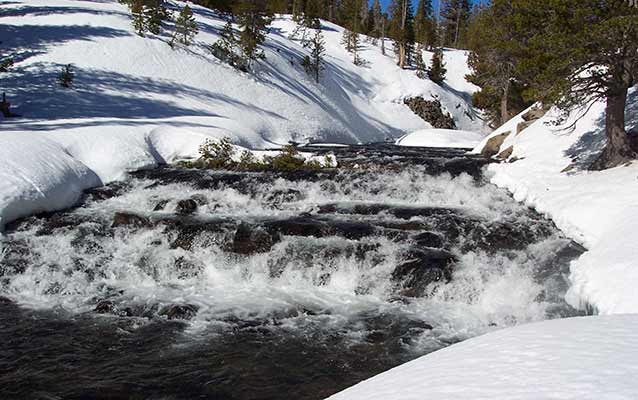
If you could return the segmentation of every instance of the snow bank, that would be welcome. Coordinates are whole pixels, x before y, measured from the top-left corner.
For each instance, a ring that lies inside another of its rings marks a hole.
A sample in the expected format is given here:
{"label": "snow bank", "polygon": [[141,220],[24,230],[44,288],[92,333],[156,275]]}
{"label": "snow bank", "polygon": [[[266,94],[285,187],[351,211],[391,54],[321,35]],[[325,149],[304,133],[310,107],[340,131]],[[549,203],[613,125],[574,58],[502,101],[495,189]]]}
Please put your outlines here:
{"label": "snow bank", "polygon": [[425,147],[443,147],[466,148],[474,148],[485,137],[481,133],[465,131],[444,129],[426,129],[414,132],[404,136],[396,140],[395,144],[402,146]]}
{"label": "snow bank", "polygon": [[[476,88],[464,81],[467,53],[460,51],[446,51],[445,56],[450,72],[443,86],[417,78],[413,71],[398,69],[393,58],[390,43],[386,43],[387,55],[382,55],[379,46],[363,42],[360,54],[368,63],[365,67],[355,66],[340,42],[343,28],[323,21],[326,46],[326,69],[321,83],[317,84],[305,74],[300,62],[309,51],[288,36],[296,26],[288,16],[281,16],[274,21],[265,44],[266,60],[258,63],[254,74],[240,73],[213,57],[207,48],[217,40],[225,22],[208,9],[191,4],[199,29],[193,45],[186,49],[172,50],[168,43],[171,25],[163,35],[141,38],[134,33],[128,8],[116,1],[20,0],[0,4],[0,33],[4,53],[16,55],[16,64],[11,71],[2,75],[2,87],[12,104],[12,110],[24,117],[10,120],[0,118],[0,178],[0,228],[13,219],[32,213],[68,207],[77,201],[82,189],[122,178],[127,171],[151,167],[177,159],[197,156],[197,149],[206,137],[229,137],[238,145],[254,148],[272,148],[292,140],[299,142],[325,141],[352,143],[384,140],[430,126],[410,111],[403,103],[403,98],[416,95],[439,98],[444,109],[454,116],[460,128],[477,131],[484,129],[467,100]],[[71,63],[75,76],[72,90],[60,88],[56,80],[62,66]]]}
{"label": "snow bank", "polygon": [[[501,150],[513,145],[512,162],[490,165],[491,179],[496,185],[510,189],[516,200],[524,202],[552,218],[561,230],[587,247],[589,251],[572,263],[570,279],[573,284],[568,294],[568,301],[575,306],[593,305],[601,314],[638,312],[638,248],[634,235],[638,226],[638,163],[598,172],[587,171],[583,168],[594,159],[604,145],[604,103],[596,103],[577,124],[573,132],[558,129],[547,124],[556,117],[553,110],[517,135],[511,134],[502,145]],[[638,89],[630,92],[627,110],[627,129],[638,126]],[[493,133],[490,137],[506,131],[515,132],[516,125],[523,120],[521,114]],[[573,113],[566,126],[575,121],[582,111]],[[484,142],[474,150],[480,151]]]}
{"label": "snow bank", "polygon": [[365,381],[329,398],[331,400],[408,400],[435,399],[478,400],[512,399],[525,400],[549,399],[600,400],[638,399],[638,387],[634,378],[638,375],[638,334],[638,315],[615,315],[555,320],[523,325],[491,333],[456,344],[402,365]]}

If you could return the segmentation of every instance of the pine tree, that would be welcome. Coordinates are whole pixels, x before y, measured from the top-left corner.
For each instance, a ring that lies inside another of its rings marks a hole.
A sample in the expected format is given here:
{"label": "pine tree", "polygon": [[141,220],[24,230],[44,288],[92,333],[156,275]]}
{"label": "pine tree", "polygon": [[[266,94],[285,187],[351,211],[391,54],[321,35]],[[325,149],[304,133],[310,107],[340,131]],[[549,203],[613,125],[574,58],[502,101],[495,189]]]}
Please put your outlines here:
{"label": "pine tree", "polygon": [[146,30],[146,18],[144,14],[144,5],[143,0],[133,0],[130,5],[130,7],[132,18],[132,23],[135,31],[139,36],[144,37]]}
{"label": "pine tree", "polygon": [[190,45],[194,37],[198,32],[198,27],[190,7],[186,4],[177,17],[175,23],[174,33],[169,44],[173,48],[176,40],[186,46]]}
{"label": "pine tree", "polygon": [[230,21],[227,21],[220,35],[221,37],[214,44],[210,46],[210,50],[213,55],[219,59],[238,69],[246,69],[245,63],[240,55],[239,42],[234,30]]}
{"label": "pine tree", "polygon": [[383,15],[380,2],[379,0],[374,0],[371,8],[371,12],[372,28],[370,34],[371,38],[377,39],[381,38],[382,34]]}
{"label": "pine tree", "polygon": [[[602,153],[591,167],[596,170],[620,165],[637,157],[625,128],[625,108],[629,89],[638,82],[638,8],[630,6],[627,2],[619,1],[580,0],[576,2],[546,2],[539,0],[522,0],[514,3],[513,14],[518,17],[517,26],[526,28],[520,37],[514,37],[516,41],[526,46],[521,54],[520,69],[523,75],[532,82],[526,93],[530,98],[553,104],[566,111],[590,104],[597,100],[606,100],[605,127],[607,143]],[[534,33],[529,38],[529,29]]]}
{"label": "pine tree", "polygon": [[423,55],[422,48],[421,44],[418,44],[416,48],[416,52],[415,57],[416,61],[415,68],[416,74],[420,79],[424,79],[425,78],[427,74],[427,70],[425,64],[423,60]]}
{"label": "pine tree", "polygon": [[513,12],[512,2],[508,0],[494,0],[489,8],[478,10],[470,23],[468,34],[470,39],[468,43],[471,52],[467,62],[473,72],[466,76],[467,80],[482,88],[472,96],[473,105],[484,110],[490,123],[494,126],[498,126],[504,123],[531,104],[523,99],[522,92],[527,84],[518,72],[519,60],[523,50],[515,38],[516,22],[518,18]]}
{"label": "pine tree", "polygon": [[390,6],[391,17],[389,27],[389,36],[393,39],[395,44],[394,48],[398,59],[397,64],[400,68],[404,68],[410,64],[413,48],[414,38],[413,15],[410,0],[393,0]]}
{"label": "pine tree", "polygon": [[316,30],[314,37],[310,41],[311,55],[305,57],[303,63],[306,72],[314,78],[317,83],[319,82],[320,76],[325,67],[324,66],[325,42],[322,34],[320,30]]}
{"label": "pine tree", "polygon": [[434,53],[432,57],[431,65],[427,72],[428,76],[431,80],[439,85],[443,83],[447,70],[445,69],[445,65],[443,61],[443,51],[439,48],[437,48]]}
{"label": "pine tree", "polygon": [[70,64],[66,64],[62,69],[58,75],[58,81],[61,86],[65,88],[71,88],[74,78],[74,73],[72,69],[72,65]]}
{"label": "pine tree", "polygon": [[240,28],[239,45],[246,60],[246,65],[249,69],[252,63],[256,60],[265,58],[263,51],[258,47],[264,43],[268,25],[271,19],[265,0],[239,0],[235,7],[235,12],[238,24]]}
{"label": "pine tree", "polygon": [[442,43],[446,46],[458,48],[462,47],[467,37],[467,29],[472,8],[470,0],[442,0],[440,13],[442,36]]}
{"label": "pine tree", "polygon": [[434,15],[431,0],[419,0],[414,19],[414,24],[415,38],[416,42],[421,44],[429,48],[433,47],[436,43],[436,23],[434,19]]}

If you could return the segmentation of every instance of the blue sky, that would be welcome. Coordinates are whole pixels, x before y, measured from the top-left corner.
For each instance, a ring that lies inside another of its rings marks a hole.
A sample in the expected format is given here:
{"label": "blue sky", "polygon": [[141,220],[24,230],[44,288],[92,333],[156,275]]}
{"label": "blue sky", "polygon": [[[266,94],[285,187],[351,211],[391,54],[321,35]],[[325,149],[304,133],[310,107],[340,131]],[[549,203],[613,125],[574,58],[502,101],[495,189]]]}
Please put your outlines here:
{"label": "blue sky", "polygon": [[[387,5],[392,1],[390,0],[380,0],[382,6],[385,11],[387,9]],[[435,12],[436,13],[439,1],[440,0],[432,0],[433,6],[433,8]],[[414,7],[416,7],[418,0],[412,0],[413,6]],[[480,0],[472,0],[472,4],[473,2],[475,4],[480,2]],[[483,0],[483,3],[487,3],[487,1]],[[369,1],[370,4],[373,1]]]}

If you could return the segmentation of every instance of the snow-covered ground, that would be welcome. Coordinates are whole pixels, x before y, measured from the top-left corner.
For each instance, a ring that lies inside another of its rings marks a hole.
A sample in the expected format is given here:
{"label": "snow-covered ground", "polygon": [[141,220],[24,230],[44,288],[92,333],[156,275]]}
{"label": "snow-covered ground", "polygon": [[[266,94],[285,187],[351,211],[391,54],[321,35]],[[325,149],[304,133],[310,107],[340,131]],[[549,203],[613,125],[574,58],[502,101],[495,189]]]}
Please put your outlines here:
{"label": "snow-covered ground", "polygon": [[444,129],[427,129],[414,132],[401,137],[394,143],[401,146],[420,147],[430,147],[473,148],[482,141],[485,135],[478,132],[464,131]]}
{"label": "snow-covered ground", "polygon": [[331,400],[406,400],[437,399],[476,400],[514,399],[521,400],[569,399],[578,400],[632,400],[638,398],[638,385],[635,380],[638,375],[638,315],[614,315],[563,319],[523,325],[494,332],[459,343],[407,363],[365,381],[329,398]]}
{"label": "snow-covered ground", "polygon": [[[326,44],[326,69],[320,85],[306,75],[300,63],[308,51],[289,36],[295,25],[286,15],[275,19],[265,44],[266,60],[258,63],[254,74],[238,72],[212,56],[207,47],[215,42],[225,22],[208,9],[192,5],[200,31],[191,47],[172,50],[167,44],[171,27],[161,36],[138,37],[134,32],[127,7],[115,1],[19,0],[0,4],[0,35],[4,54],[15,54],[16,65],[10,72],[2,75],[1,82],[14,111],[24,117],[0,121],[0,228],[10,220],[32,213],[57,209],[71,205],[85,188],[121,178],[126,171],[151,167],[180,158],[196,157],[199,144],[207,137],[229,137],[237,144],[253,148],[271,147],[289,142],[330,141],[342,143],[366,142],[395,138],[413,131],[431,127],[403,105],[403,98],[411,96],[437,97],[461,129],[480,131],[485,128],[469,104],[469,97],[476,88],[463,80],[467,70],[465,51],[446,50],[445,58],[450,70],[443,86],[416,77],[414,71],[402,70],[396,66],[390,42],[386,43],[387,55],[381,55],[380,47],[364,42],[360,54],[368,64],[358,68],[340,43],[343,28],[323,21]],[[56,82],[61,66],[72,63],[75,74],[73,90],[62,89]]]}
{"label": "snow-covered ground", "polygon": [[[516,126],[523,118],[519,115],[490,135],[494,136],[506,131],[512,132],[502,145],[501,150],[513,145],[512,162],[489,165],[492,175],[492,182],[511,191],[516,200],[524,202],[552,218],[560,229],[569,236],[583,244],[589,251],[572,263],[570,279],[572,284],[567,300],[573,305],[583,307],[591,304],[600,314],[625,313],[638,313],[638,244],[636,240],[636,229],[638,225],[638,163],[597,172],[584,170],[586,166],[594,159],[604,144],[604,102],[598,102],[576,124],[573,132],[558,129],[547,124],[557,115],[552,111],[515,136]],[[634,89],[630,93],[626,111],[627,130],[638,127],[638,90]],[[573,113],[572,118],[564,124],[568,127],[582,111]],[[562,173],[571,164],[571,169]]]}

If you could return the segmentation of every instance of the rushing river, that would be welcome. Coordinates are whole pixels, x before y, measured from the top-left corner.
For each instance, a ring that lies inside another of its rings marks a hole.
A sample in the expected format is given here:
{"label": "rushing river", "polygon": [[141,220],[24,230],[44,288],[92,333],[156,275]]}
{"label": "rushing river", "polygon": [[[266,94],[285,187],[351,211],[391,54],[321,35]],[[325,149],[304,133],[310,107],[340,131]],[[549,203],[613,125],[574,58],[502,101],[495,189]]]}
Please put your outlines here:
{"label": "rushing river", "polygon": [[569,262],[583,250],[561,234],[554,225],[486,181],[482,173],[485,161],[453,150],[401,149],[386,144],[332,149],[341,165],[340,169],[290,173],[215,172],[170,168],[132,173],[128,180],[89,191],[76,209],[23,219],[9,226],[0,246],[0,399],[320,399],[389,368],[445,346],[488,331],[531,321],[577,315],[563,300]]}

